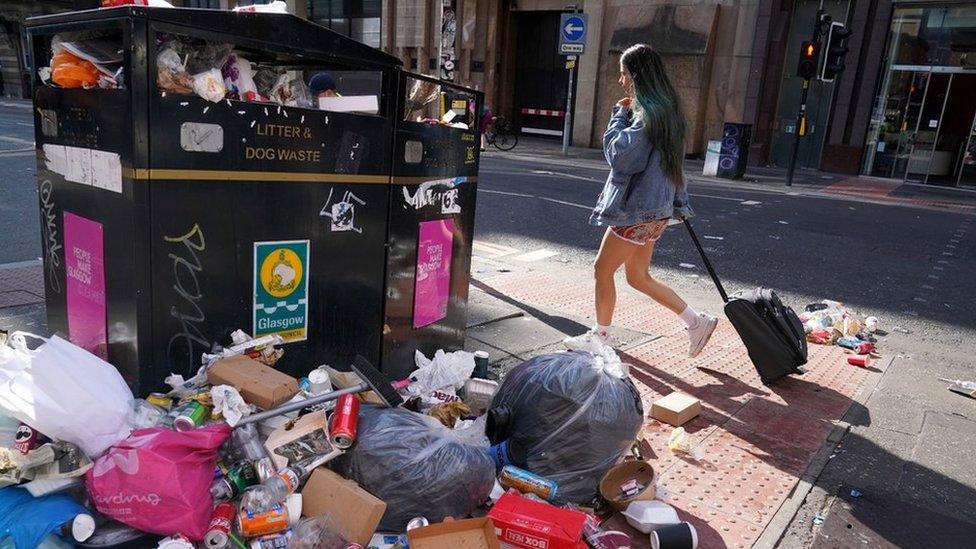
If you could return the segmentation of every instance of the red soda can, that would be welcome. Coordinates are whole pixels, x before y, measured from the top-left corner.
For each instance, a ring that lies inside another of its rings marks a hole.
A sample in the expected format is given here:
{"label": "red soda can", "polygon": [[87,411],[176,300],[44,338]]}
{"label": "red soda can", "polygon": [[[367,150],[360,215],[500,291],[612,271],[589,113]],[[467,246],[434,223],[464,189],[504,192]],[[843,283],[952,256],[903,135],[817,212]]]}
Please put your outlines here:
{"label": "red soda can", "polygon": [[30,451],[38,447],[41,442],[41,435],[33,428],[23,423],[21,423],[15,435],[15,448],[25,455]]}
{"label": "red soda can", "polygon": [[207,548],[218,549],[226,547],[229,539],[229,534],[236,512],[236,508],[232,503],[219,503],[215,508],[206,534],[204,538],[204,543]]}
{"label": "red soda can", "polygon": [[358,421],[358,415],[360,408],[360,402],[356,396],[352,394],[346,394],[341,396],[338,400],[335,411],[331,419],[330,435],[330,439],[337,448],[346,449],[352,446],[356,438]]}

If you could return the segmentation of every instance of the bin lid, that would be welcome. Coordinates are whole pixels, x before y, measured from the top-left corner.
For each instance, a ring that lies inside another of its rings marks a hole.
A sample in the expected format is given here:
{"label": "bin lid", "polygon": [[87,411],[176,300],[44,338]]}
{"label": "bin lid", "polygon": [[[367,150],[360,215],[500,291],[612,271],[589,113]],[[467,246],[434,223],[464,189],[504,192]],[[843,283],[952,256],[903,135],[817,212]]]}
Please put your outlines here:
{"label": "bin lid", "polygon": [[151,8],[130,5],[111,8],[102,8],[31,17],[26,20],[28,28],[44,26],[88,22],[129,17],[164,23],[186,28],[188,33],[205,38],[208,33],[222,34],[260,44],[264,48],[277,48],[290,53],[340,60],[350,66],[397,67],[403,64],[399,58],[350,38],[318,24],[291,14],[236,12],[224,10],[185,8]]}

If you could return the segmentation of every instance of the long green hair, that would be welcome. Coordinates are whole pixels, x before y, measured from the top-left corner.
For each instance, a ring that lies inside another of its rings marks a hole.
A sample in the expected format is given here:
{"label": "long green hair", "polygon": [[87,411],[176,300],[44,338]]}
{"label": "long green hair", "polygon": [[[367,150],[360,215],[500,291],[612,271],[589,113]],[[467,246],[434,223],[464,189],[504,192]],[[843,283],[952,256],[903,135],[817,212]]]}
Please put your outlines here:
{"label": "long green hair", "polygon": [[634,114],[643,121],[650,141],[661,153],[662,170],[677,186],[683,183],[682,169],[685,145],[686,122],[677,93],[666,72],[662,58],[650,45],[638,44],[627,49],[621,56],[621,64],[629,73],[633,82]]}

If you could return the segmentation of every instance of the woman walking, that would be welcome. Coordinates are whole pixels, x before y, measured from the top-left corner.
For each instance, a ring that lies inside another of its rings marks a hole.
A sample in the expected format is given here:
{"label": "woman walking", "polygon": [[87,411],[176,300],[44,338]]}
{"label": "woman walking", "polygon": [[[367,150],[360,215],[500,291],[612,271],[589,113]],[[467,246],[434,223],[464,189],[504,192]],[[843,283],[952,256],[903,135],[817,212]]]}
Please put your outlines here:
{"label": "woman walking", "polygon": [[717,324],[716,317],[694,311],[674,290],[651,276],[648,271],[655,245],[672,218],[682,219],[693,216],[683,176],[684,140],[686,124],[676,92],[666,72],[660,55],[648,45],[639,44],[628,48],[621,57],[619,82],[627,95],[616,104],[603,140],[605,155],[610,167],[610,173],[590,219],[590,224],[607,227],[595,264],[595,298],[597,325],[584,334],[564,341],[569,349],[590,348],[593,344],[610,345],[610,330],[616,299],[614,275],[621,265],[625,266],[628,284],[674,312],[686,323],[690,341],[689,356],[694,357],[705,347]]}

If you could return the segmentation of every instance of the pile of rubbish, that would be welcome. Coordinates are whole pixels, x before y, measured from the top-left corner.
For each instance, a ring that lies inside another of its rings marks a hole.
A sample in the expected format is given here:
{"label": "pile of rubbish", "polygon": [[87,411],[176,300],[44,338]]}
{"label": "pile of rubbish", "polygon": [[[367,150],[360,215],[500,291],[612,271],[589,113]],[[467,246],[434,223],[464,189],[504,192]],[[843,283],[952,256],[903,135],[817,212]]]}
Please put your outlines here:
{"label": "pile of rubbish", "polygon": [[640,397],[628,377],[588,352],[565,352],[537,357],[516,367],[501,383],[487,378],[488,354],[438,351],[431,359],[418,352],[409,378],[392,382],[360,357],[345,372],[323,365],[299,380],[274,369],[283,352],[277,335],[255,339],[237,330],[230,345],[202,355],[200,370],[188,380],[174,374],[165,380],[170,389],[136,398],[113,366],[58,336],[42,338],[21,332],[0,335],[0,547],[158,547],[166,549],[209,548],[362,548],[525,547],[610,548],[630,546],[630,535],[601,528],[604,519],[618,510],[641,533],[691,540],[695,530],[663,502],[654,501],[655,477],[648,462],[622,459],[631,450],[644,419]]}
{"label": "pile of rubbish", "polygon": [[849,350],[854,356],[848,358],[848,362],[856,366],[868,367],[871,355],[876,355],[876,335],[880,330],[878,318],[871,316],[864,318],[857,315],[840,302],[826,299],[820,302],[808,304],[803,312],[798,315],[804,326],[807,341],[817,344],[828,345],[837,345]]}

